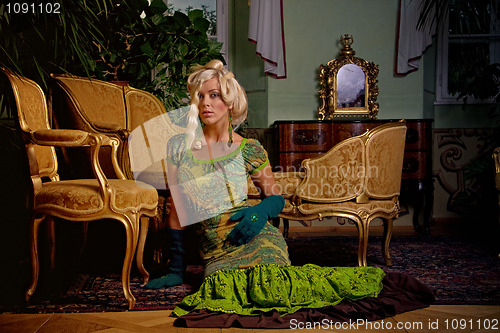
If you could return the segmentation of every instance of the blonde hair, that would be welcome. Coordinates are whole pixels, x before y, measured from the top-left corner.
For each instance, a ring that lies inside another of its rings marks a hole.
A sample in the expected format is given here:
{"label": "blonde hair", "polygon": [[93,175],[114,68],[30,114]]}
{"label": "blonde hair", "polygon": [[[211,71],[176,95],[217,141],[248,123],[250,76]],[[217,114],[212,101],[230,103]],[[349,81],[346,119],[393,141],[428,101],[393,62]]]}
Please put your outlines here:
{"label": "blonde hair", "polygon": [[221,90],[221,97],[223,101],[230,109],[232,120],[231,124],[236,126],[241,124],[246,118],[248,110],[248,104],[245,91],[234,77],[233,73],[224,68],[223,63],[219,60],[213,60],[204,65],[197,65],[193,67],[187,81],[187,88],[190,95],[190,107],[188,112],[187,139],[188,148],[190,147],[195,139],[196,131],[199,125],[199,108],[198,110],[199,98],[198,94],[203,83],[213,78],[218,78]]}

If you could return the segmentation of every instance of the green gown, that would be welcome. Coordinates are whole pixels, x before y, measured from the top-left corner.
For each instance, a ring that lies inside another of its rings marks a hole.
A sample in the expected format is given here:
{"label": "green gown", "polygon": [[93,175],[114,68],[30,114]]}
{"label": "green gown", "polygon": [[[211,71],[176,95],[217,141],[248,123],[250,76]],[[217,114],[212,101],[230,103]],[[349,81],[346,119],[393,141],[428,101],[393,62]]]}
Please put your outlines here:
{"label": "green gown", "polygon": [[[227,201],[229,191],[231,199],[230,208],[223,211],[190,226],[199,235],[201,252],[205,265],[205,279],[197,292],[185,297],[172,313],[175,317],[200,309],[244,315],[257,315],[276,309],[281,315],[290,314],[302,308],[317,308],[337,304],[344,300],[355,300],[367,297],[376,297],[382,289],[382,280],[385,274],[379,267],[322,267],[314,265],[292,266],[289,259],[285,240],[277,228],[268,223],[251,241],[243,245],[234,245],[227,241],[227,236],[237,222],[230,221],[229,217],[239,210],[247,207],[246,198],[238,194],[242,186],[231,182],[242,178],[229,176],[234,168],[243,168],[246,178],[269,164],[267,153],[260,143],[253,139],[243,139],[242,143],[225,156],[210,160],[197,159],[194,154],[183,146],[184,139],[180,136],[170,140],[167,149],[168,162],[178,167],[178,183],[196,187],[196,190],[188,191],[199,204],[193,204],[188,198],[185,202],[188,211],[200,211],[200,197],[205,198],[201,206]],[[201,176],[212,170],[222,170],[221,178],[225,191],[214,188],[214,179]]]}

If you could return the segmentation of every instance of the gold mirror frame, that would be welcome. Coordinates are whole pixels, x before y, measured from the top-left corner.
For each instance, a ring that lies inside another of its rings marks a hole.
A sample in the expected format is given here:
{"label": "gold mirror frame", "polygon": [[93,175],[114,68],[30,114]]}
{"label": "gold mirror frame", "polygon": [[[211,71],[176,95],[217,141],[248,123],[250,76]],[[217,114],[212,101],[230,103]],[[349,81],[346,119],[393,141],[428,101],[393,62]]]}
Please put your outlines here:
{"label": "gold mirror frame", "polygon": [[[355,57],[355,52],[351,47],[353,40],[352,36],[346,34],[339,38],[344,47],[340,52],[340,57],[329,61],[326,66],[321,64],[319,68],[319,82],[320,86],[319,93],[321,104],[318,108],[318,120],[330,120],[336,117],[368,117],[375,120],[379,107],[376,101],[379,92],[377,76],[379,71],[378,66],[373,63],[360,58]],[[364,98],[361,106],[339,107],[337,98],[338,96],[338,75],[341,68],[349,64],[357,65],[364,72]]]}

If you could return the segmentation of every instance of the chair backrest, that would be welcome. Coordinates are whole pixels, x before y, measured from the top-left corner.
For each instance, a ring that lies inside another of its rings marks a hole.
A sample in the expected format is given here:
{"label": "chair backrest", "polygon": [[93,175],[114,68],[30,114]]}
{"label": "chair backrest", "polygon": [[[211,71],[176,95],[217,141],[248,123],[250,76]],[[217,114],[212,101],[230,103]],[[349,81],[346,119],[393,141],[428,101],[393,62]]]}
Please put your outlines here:
{"label": "chair backrest", "polygon": [[[25,135],[29,135],[33,131],[43,129],[50,129],[47,103],[45,95],[42,89],[36,82],[1,67],[0,69],[8,78],[12,87],[16,104],[20,128]],[[32,179],[39,179],[43,177],[47,177],[54,180],[58,179],[57,170],[58,166],[54,147],[50,147],[34,145],[25,140]]]}
{"label": "chair backrest", "polygon": [[154,95],[146,91],[127,86],[124,90],[125,101],[127,110],[127,130],[132,131],[150,120],[163,115],[167,112],[163,103]]}
{"label": "chair backrest", "polygon": [[60,110],[54,109],[56,119],[61,122],[60,127],[78,129],[89,131],[94,131],[92,124],[94,122],[103,122],[118,125],[120,128],[127,129],[127,122],[126,107],[124,97],[124,88],[108,82],[81,77],[62,74],[62,75],[53,74],[52,76],[65,93],[65,96],[68,100],[66,104],[72,112],[67,112],[67,108]]}
{"label": "chair backrest", "polygon": [[387,199],[395,196],[399,196],[400,192],[403,162],[406,134],[406,126],[404,122],[398,122],[396,123],[388,123],[377,127],[369,132],[366,144],[366,152],[365,193],[368,197],[378,199]]}
{"label": "chair backrest", "polygon": [[361,135],[344,140],[333,147],[326,153],[319,157],[303,160],[302,165],[305,172],[304,180],[297,189],[296,196],[304,200],[321,203],[331,203],[348,201],[355,199],[358,203],[367,202],[368,198],[381,199],[391,198],[399,195],[401,179],[406,131],[405,121],[383,124]]}

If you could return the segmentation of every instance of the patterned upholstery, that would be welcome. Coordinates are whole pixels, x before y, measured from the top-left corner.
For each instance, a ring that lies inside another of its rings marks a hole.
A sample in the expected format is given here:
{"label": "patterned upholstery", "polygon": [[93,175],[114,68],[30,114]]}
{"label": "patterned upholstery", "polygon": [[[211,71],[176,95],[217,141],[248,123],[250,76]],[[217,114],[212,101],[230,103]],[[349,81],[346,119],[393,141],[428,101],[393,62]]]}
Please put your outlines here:
{"label": "patterned upholstery", "polygon": [[[76,180],[66,180],[46,183],[35,194],[35,210],[57,211],[61,214],[94,214],[103,210],[105,206],[103,199],[100,193],[100,187],[98,181],[94,179],[80,179]],[[135,210],[149,209],[150,210],[156,207],[158,198],[156,192],[151,190],[149,185],[131,180],[127,180],[109,179],[109,186],[112,192],[111,199],[109,204],[112,210],[120,213],[126,213]]]}
{"label": "patterned upholstery", "polygon": [[366,165],[365,161],[364,144],[363,140],[357,136],[340,142],[335,148],[334,153],[331,151],[315,159],[307,159],[303,161],[302,165],[307,175],[304,181],[297,190],[296,195],[302,199],[313,202],[342,202],[353,199],[362,194],[364,182],[364,177],[360,177],[360,174],[364,174]]}
{"label": "patterned upholstery", "polygon": [[384,224],[383,254],[387,265],[391,265],[392,261],[388,248],[391,236],[393,220],[399,216],[399,207],[398,198],[400,189],[406,131],[405,121],[383,124],[359,136],[346,139],[335,146],[322,156],[303,160],[302,165],[304,170],[303,179],[294,192],[293,196],[286,200],[292,206],[286,208],[279,216],[285,220],[285,230],[287,226],[287,220],[295,220],[302,221],[320,219],[331,216],[344,217],[353,220],[357,227],[359,236],[358,263],[361,267],[367,265],[366,258],[369,224],[374,218],[381,218]]}
{"label": "patterned upholstery", "polygon": [[[146,130],[143,126],[149,121],[166,114],[165,107],[157,97],[145,91],[128,86],[119,86],[109,82],[64,74],[52,75],[62,91],[67,104],[62,108],[53,112],[59,127],[78,129],[95,133],[104,133],[117,138],[120,142],[117,152],[120,168],[128,179],[135,179],[134,173],[130,164],[130,158],[128,150],[128,137],[133,132],[142,133],[145,137],[143,141],[148,145],[144,148],[145,154],[149,149],[159,149],[150,145],[158,146],[166,141],[169,137],[159,135],[151,137],[150,127]],[[155,182],[163,182],[162,187],[166,188],[166,176],[163,172],[162,165],[158,164],[147,171],[151,174],[143,174],[143,178],[146,182],[153,177]],[[69,161],[73,164],[80,163],[76,157]],[[101,161],[106,171],[110,168],[105,165],[106,161]],[[156,119],[149,124],[159,123]],[[161,156],[153,152],[152,156]]]}
{"label": "patterned upholstery", "polygon": [[[90,221],[108,219],[113,219],[122,223],[125,229],[127,242],[122,271],[122,281],[124,294],[130,310],[135,306],[135,299],[130,290],[130,272],[135,253],[137,266],[146,283],[150,276],[144,268],[142,259],[149,222],[148,217],[156,216],[158,197],[157,190],[146,184],[126,179],[119,168],[116,155],[119,144],[117,138],[81,130],[51,129],[49,125],[47,104],[45,95],[39,86],[33,81],[4,69],[0,68],[10,81],[15,97],[21,131],[25,142],[33,187],[33,208],[34,214],[31,224],[31,235],[30,239],[32,270],[32,281],[26,293],[26,300],[29,301],[37,286],[39,269],[38,256],[38,230],[41,222],[46,221],[49,228],[49,238],[53,235],[55,217],[68,221]],[[57,161],[54,146],[63,147],[88,147],[90,151],[90,163],[87,167],[94,179],[76,179],[60,181],[57,171]],[[120,179],[108,179],[102,170],[100,163],[101,146],[110,147],[112,166]],[[96,100],[88,102],[96,106],[99,99],[105,99],[101,88],[96,84],[91,90]],[[48,243],[54,245],[53,239]]]}

